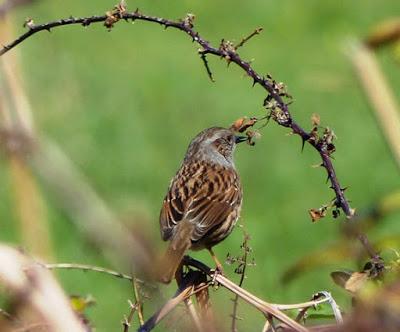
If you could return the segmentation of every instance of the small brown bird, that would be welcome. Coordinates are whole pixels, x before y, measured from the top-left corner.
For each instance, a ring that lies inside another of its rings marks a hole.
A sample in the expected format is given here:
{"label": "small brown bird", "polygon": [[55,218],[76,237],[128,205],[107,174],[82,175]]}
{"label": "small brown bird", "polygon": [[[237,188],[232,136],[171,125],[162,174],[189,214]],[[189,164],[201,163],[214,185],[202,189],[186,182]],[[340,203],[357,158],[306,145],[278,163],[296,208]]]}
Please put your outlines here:
{"label": "small brown bird", "polygon": [[237,143],[245,141],[247,137],[237,136],[232,130],[219,127],[212,127],[202,131],[191,141],[182,164],[176,175],[171,182],[163,203],[160,215],[160,225],[162,240],[171,242],[160,266],[160,281],[168,283],[172,280],[182,260],[185,253],[188,249],[197,250],[208,249],[217,265],[218,270],[223,270],[211,248],[226,238],[231,232],[239,217],[242,201],[242,190],[239,176],[234,166],[233,155]]}

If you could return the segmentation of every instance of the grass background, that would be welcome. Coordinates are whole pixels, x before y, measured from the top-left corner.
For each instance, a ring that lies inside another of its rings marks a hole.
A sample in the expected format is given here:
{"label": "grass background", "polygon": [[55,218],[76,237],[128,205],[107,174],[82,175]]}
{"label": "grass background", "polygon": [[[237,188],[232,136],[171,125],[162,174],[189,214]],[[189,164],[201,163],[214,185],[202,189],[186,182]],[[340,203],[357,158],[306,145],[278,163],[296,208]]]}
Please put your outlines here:
{"label": "grass background", "polygon": [[[127,222],[143,215],[149,229],[157,236],[160,205],[170,179],[180,164],[189,140],[203,128],[216,125],[228,125],[241,116],[261,115],[264,92],[260,87],[251,88],[251,81],[238,69],[216,58],[208,58],[217,83],[211,83],[196,52],[197,48],[183,33],[143,22],[132,24],[121,22],[109,33],[102,25],[64,27],[35,35],[19,46],[24,72],[24,81],[34,110],[36,123],[41,132],[55,140],[84,173],[101,196]],[[338,137],[335,164],[341,184],[351,187],[346,192],[354,207],[361,208],[399,187],[399,174],[344,52],[346,40],[351,37],[364,37],[375,24],[400,13],[400,1],[390,0],[339,1],[335,0],[273,1],[182,1],[176,2],[127,0],[129,9],[140,8],[144,13],[176,19],[190,12],[196,14],[196,29],[216,46],[222,38],[237,41],[261,25],[265,31],[240,50],[244,59],[254,59],[254,68],[260,73],[271,73],[276,80],[285,82],[295,99],[290,108],[295,119],[306,128],[311,128],[310,115],[315,112],[321,115],[322,124],[333,128]],[[263,137],[255,147],[240,146],[235,157],[244,187],[244,203],[241,222],[252,237],[251,244],[257,266],[250,269],[245,284],[246,288],[271,302],[297,302],[307,299],[318,290],[330,290],[344,306],[348,300],[330,280],[329,272],[344,265],[332,265],[305,274],[291,284],[283,287],[279,281],[280,274],[298,258],[337,239],[338,221],[329,217],[317,224],[311,224],[307,211],[330,200],[334,196],[325,183],[325,171],[309,167],[319,162],[318,155],[307,146],[302,154],[299,137],[287,136],[287,130],[271,123],[262,131]],[[70,294],[93,294],[98,304],[88,312],[98,331],[118,330],[132,292],[130,285],[101,275],[65,272],[57,274]],[[56,261],[109,265],[81,237],[43,188],[48,206]],[[113,7],[114,1],[43,0],[15,12],[16,32],[22,33],[21,23],[28,15],[38,23],[63,17],[101,14]],[[19,244],[19,238],[7,163],[2,159],[0,197],[0,240]],[[394,61],[392,50],[386,49],[378,54],[387,76],[395,90],[400,86],[399,64]],[[242,237],[238,229],[215,250],[219,256],[238,253]],[[369,236],[373,239],[396,232],[399,214],[392,214]],[[250,310],[240,316],[248,316],[242,324],[243,330],[249,322],[261,323],[261,317]],[[229,309],[224,295],[218,294],[217,303],[225,304],[221,318],[229,321]],[[196,257],[211,262],[206,253],[195,253]],[[227,273],[235,279],[232,268],[226,267]]]}

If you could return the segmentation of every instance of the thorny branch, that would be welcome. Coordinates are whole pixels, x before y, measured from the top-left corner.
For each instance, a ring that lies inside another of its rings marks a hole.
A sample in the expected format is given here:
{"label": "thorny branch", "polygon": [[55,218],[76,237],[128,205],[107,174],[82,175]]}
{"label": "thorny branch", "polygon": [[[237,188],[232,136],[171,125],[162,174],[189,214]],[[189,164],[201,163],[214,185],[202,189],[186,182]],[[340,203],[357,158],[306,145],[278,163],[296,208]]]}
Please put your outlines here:
{"label": "thorny branch", "polygon": [[[9,44],[3,46],[0,50],[0,56],[4,54],[21,43],[28,38],[41,31],[50,31],[54,28],[66,25],[80,24],[86,27],[94,23],[104,22],[105,26],[110,30],[120,20],[131,21],[140,20],[159,24],[167,28],[174,28],[184,32],[195,42],[201,46],[198,52],[204,62],[208,75],[212,80],[212,75],[206,59],[206,55],[214,55],[224,59],[229,63],[234,63],[245,71],[247,75],[253,80],[253,85],[259,84],[268,94],[264,102],[264,106],[271,111],[270,116],[281,126],[291,129],[292,133],[301,137],[303,144],[307,142],[316,149],[322,160],[321,166],[325,168],[331,187],[335,194],[335,204],[337,208],[341,208],[349,221],[354,216],[354,212],[344,194],[344,190],[339,183],[331,158],[332,149],[329,142],[325,139],[315,139],[311,132],[306,131],[294,120],[284,99],[289,96],[284,90],[283,85],[275,81],[268,75],[264,76],[257,73],[252,67],[250,63],[243,60],[237,52],[237,48],[231,42],[223,40],[218,48],[214,46],[200,35],[194,28],[194,15],[188,14],[184,19],[176,21],[141,13],[138,9],[134,12],[127,12],[124,4],[120,4],[104,15],[78,18],[72,17],[42,24],[35,24],[32,19],[26,22],[27,31]],[[356,236],[360,241],[374,262],[382,269],[384,265],[383,261],[370,244],[365,234],[357,232]],[[238,46],[240,46],[250,38],[245,38]],[[272,107],[269,105],[273,102]],[[257,34],[257,32],[249,36]]]}

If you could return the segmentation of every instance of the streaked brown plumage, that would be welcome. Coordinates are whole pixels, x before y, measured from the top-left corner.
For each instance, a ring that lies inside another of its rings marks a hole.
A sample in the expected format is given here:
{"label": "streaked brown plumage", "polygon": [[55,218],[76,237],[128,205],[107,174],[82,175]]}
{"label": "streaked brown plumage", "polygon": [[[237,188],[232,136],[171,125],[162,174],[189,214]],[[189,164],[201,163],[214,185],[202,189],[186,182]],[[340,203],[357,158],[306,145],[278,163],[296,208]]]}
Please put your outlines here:
{"label": "streaked brown plumage", "polygon": [[160,267],[160,280],[166,283],[171,281],[187,249],[198,250],[206,248],[210,250],[215,245],[226,238],[231,232],[239,216],[242,202],[242,190],[239,177],[236,171],[233,158],[236,143],[243,141],[242,137],[235,136],[233,130],[216,127],[203,130],[190,143],[183,162],[177,173],[171,182],[160,213],[160,222],[161,234],[164,241],[171,241]]}

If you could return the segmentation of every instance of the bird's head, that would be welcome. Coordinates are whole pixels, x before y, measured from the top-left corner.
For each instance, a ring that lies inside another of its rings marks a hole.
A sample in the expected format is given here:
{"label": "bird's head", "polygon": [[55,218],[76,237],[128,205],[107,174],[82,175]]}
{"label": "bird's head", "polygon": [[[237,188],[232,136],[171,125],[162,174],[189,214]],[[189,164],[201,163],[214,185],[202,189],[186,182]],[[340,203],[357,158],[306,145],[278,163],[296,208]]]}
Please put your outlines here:
{"label": "bird's head", "polygon": [[203,130],[191,141],[185,159],[185,161],[196,160],[202,160],[223,165],[223,166],[234,167],[233,158],[233,154],[237,144],[246,140],[246,136],[238,136],[230,129],[219,127],[214,127]]}

